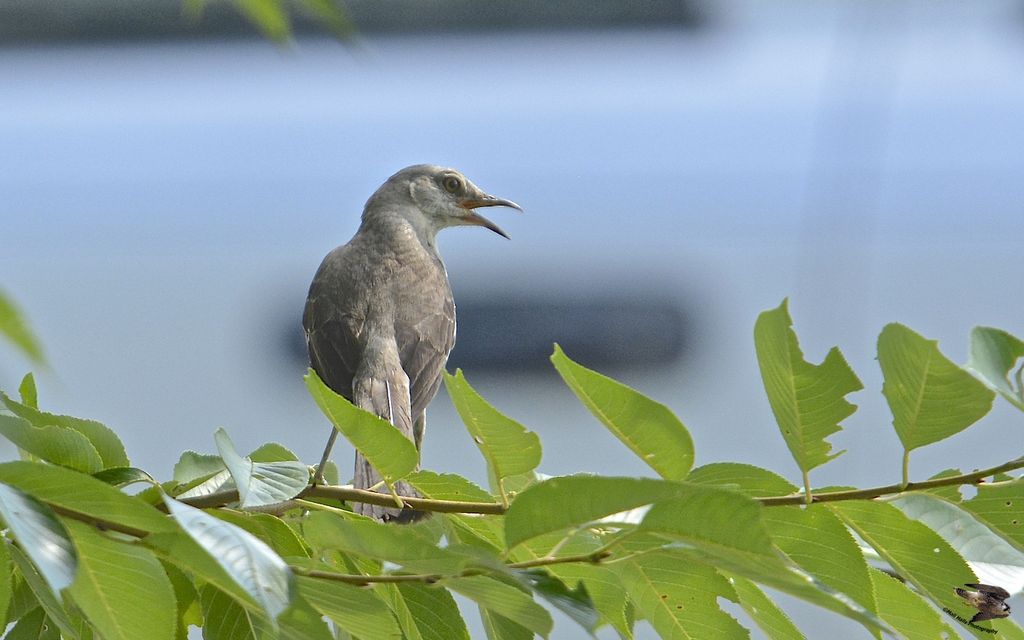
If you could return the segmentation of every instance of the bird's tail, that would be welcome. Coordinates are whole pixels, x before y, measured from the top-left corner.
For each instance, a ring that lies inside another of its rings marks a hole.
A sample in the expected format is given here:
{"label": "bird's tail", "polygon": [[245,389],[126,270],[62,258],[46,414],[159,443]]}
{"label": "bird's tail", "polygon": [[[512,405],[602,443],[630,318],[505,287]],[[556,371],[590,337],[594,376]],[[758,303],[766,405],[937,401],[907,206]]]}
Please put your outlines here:
{"label": "bird's tail", "polygon": [[[357,375],[353,384],[355,404],[390,422],[401,434],[415,443],[414,427],[411,411],[408,379],[397,363],[397,353],[383,350],[377,354],[385,358],[390,353],[395,360],[390,367],[383,366],[373,367],[371,362],[366,363],[368,371],[390,371],[393,373]],[[356,502],[356,512],[384,522],[410,523],[426,517],[426,512]],[[369,489],[386,494],[390,493],[376,469],[357,450],[353,486],[358,489]],[[407,482],[400,481],[394,484],[395,493],[400,496],[411,497],[421,497]]]}
{"label": "bird's tail", "polygon": [[[389,522],[404,524],[415,522],[428,516],[430,512],[413,510],[407,507],[403,509],[365,503],[355,503],[354,507],[356,512],[382,522]],[[357,452],[356,456],[353,486],[358,489],[370,489],[386,495],[390,494],[379,473],[373,467],[366,458]],[[395,492],[401,497],[422,497],[406,481],[398,481],[394,486]]]}

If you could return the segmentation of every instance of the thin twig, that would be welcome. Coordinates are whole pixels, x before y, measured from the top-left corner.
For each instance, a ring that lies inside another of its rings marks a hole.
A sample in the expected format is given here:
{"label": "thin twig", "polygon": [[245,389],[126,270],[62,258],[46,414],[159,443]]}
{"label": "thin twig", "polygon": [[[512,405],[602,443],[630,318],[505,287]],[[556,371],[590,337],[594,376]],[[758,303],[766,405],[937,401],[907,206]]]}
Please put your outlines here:
{"label": "thin twig", "polygon": [[[350,574],[319,570],[298,566],[291,566],[292,571],[297,575],[363,586],[379,583],[397,583],[420,582],[432,584],[444,579],[468,577],[484,574],[487,570],[480,568],[468,568],[454,575],[428,574],[394,574],[372,575]],[[508,569],[526,569],[566,563],[585,563],[596,564],[601,562],[609,556],[611,552],[598,550],[590,553],[558,557],[548,557],[507,564]]]}
{"label": "thin twig", "polygon": [[[815,493],[811,494],[811,503],[867,499],[904,492],[925,490],[939,487],[975,484],[984,478],[1005,472],[1024,468],[1024,457],[989,468],[969,473],[917,482],[899,483],[871,488]],[[403,502],[411,509],[421,511],[491,515],[503,515],[508,509],[500,503],[439,500],[421,498],[403,497]],[[394,501],[391,495],[348,487],[325,485],[310,486],[301,492],[296,498],[324,498],[394,507]],[[231,490],[183,500],[182,502],[198,508],[212,508],[226,505],[238,500],[237,491]],[[757,501],[766,506],[807,504],[808,494],[802,492],[792,495],[757,497]]]}
{"label": "thin twig", "polygon": [[[325,498],[391,507],[395,506],[394,498],[389,494],[348,487],[325,485],[310,485],[299,494],[296,498]],[[455,501],[408,497],[402,497],[402,501],[409,508],[415,510],[448,513],[472,513],[490,515],[502,515],[507,509],[498,503]],[[196,508],[210,508],[223,506],[238,500],[238,493],[234,490],[228,490],[188,499],[180,500]]]}
{"label": "thin twig", "polygon": [[50,502],[46,502],[47,506],[57,514],[92,525],[100,529],[114,531],[130,536],[138,538],[143,538],[152,532],[140,529],[102,518],[94,516]]}
{"label": "thin twig", "polygon": [[[885,495],[889,495],[912,491],[918,491],[947,486],[955,486],[980,483],[986,477],[1014,470],[1024,468],[1024,457],[1022,457],[990,468],[963,474],[904,484],[902,482],[884,486],[871,488],[817,493],[813,495],[813,503],[824,502],[872,499]],[[784,496],[754,498],[764,506],[802,505],[806,499],[803,493]]]}

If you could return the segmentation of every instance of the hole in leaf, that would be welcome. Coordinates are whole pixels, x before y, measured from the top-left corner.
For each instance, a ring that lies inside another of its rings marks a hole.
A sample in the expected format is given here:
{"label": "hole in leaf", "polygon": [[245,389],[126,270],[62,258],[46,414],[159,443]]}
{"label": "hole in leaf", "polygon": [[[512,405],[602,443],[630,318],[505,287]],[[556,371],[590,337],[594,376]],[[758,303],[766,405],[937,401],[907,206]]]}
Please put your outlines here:
{"label": "hole in leaf", "polygon": [[677,610],[681,610],[683,609],[683,605],[676,605]]}
{"label": "hole in leaf", "polygon": [[1019,525],[1019,521],[1016,519],[1015,519],[1011,521],[1011,524],[1015,525]]}
{"label": "hole in leaf", "polygon": [[933,552],[937,554],[940,553],[940,549],[939,548],[935,548],[934,547]]}
{"label": "hole in leaf", "polygon": [[668,596],[667,594],[663,594],[659,597],[664,600],[668,598]]}
{"label": "hole in leaf", "polygon": [[1012,501],[1008,500],[1005,502],[1005,506],[1009,507],[1012,506]]}

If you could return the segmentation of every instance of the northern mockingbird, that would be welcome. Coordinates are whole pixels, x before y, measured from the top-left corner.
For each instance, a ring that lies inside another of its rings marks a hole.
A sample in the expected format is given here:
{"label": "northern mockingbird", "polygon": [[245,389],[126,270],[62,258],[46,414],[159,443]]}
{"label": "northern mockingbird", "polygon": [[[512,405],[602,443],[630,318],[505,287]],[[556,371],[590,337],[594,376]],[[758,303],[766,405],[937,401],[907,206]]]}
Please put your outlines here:
{"label": "northern mockingbird", "polygon": [[[430,165],[413,165],[391,176],[366,202],[361,225],[353,238],[327,255],[313,279],[302,318],[312,367],[329,387],[361,408],[386,419],[420,449],[425,427],[425,409],[438,390],[443,369],[454,343],[456,328],[455,307],[445,267],[435,245],[436,232],[451,226],[478,225],[508,237],[499,227],[476,212],[475,208],[497,206],[520,208],[516,203],[486,194],[456,170]],[[354,487],[381,491],[382,479],[365,458],[356,452]],[[414,511],[357,503],[356,512],[382,520],[411,521],[420,514]],[[314,480],[318,484],[338,431],[333,428]],[[415,496],[415,491],[403,481],[394,486],[398,495]]]}

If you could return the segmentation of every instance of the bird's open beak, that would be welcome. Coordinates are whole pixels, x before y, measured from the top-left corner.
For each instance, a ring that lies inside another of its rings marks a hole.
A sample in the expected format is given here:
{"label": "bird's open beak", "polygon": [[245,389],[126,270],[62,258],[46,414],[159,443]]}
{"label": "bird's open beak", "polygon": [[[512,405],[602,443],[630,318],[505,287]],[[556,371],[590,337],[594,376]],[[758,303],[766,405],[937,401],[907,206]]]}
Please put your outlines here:
{"label": "bird's open beak", "polygon": [[488,195],[480,195],[482,196],[465,198],[459,202],[459,206],[467,210],[467,215],[462,218],[464,222],[471,225],[482,226],[508,239],[510,238],[502,229],[485,217],[474,211],[475,208],[500,206],[512,208],[522,211],[521,207],[512,201],[503,199]]}

